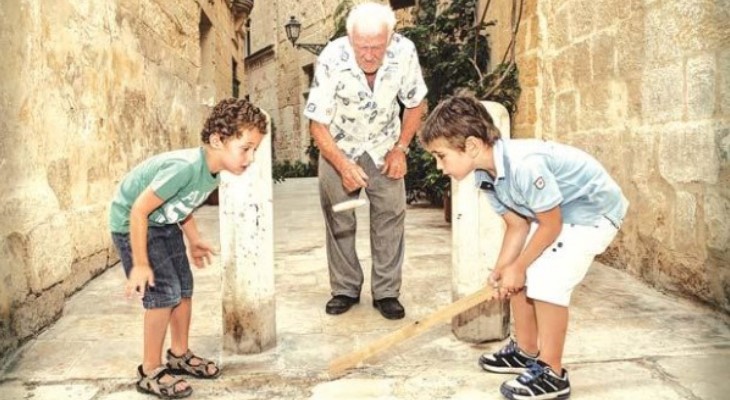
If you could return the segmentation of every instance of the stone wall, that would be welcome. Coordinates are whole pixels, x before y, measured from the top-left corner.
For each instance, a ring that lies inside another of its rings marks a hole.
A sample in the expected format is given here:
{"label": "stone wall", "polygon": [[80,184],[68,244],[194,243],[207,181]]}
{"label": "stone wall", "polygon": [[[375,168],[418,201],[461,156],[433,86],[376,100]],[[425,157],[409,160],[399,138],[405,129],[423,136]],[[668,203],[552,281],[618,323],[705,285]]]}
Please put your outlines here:
{"label": "stone wall", "polygon": [[[520,28],[517,56],[523,93],[515,119],[514,136],[553,139],[580,147],[595,155],[615,177],[631,202],[628,218],[618,239],[603,258],[616,267],[625,269],[657,287],[676,290],[730,312],[730,164],[730,2],[701,0],[686,1],[560,0],[527,0]],[[491,2],[495,15],[509,15],[510,2]],[[491,32],[493,41],[504,41],[508,33]]]}
{"label": "stone wall", "polygon": [[303,117],[302,112],[310,82],[305,69],[316,61],[316,56],[305,50],[294,48],[287,38],[284,25],[292,15],[302,24],[299,43],[326,43],[334,30],[333,13],[339,0],[303,0],[299,2],[274,0],[257,4],[251,15],[251,54],[247,59],[247,71],[248,93],[252,101],[263,106],[272,117],[274,132],[272,144],[274,149],[274,160],[307,161],[305,151],[309,143],[308,121]]}
{"label": "stone wall", "polygon": [[512,2],[502,1],[498,2],[485,0],[479,0],[479,9],[478,18],[480,18],[486,4],[490,3],[484,22],[494,22],[493,26],[487,28],[486,32],[489,36],[490,50],[490,64],[493,69],[503,61],[509,62],[509,57],[505,58],[509,53],[509,48],[512,35],[513,23],[518,24],[518,33],[516,37],[515,59],[519,68],[520,76],[521,95],[517,106],[519,111],[514,117],[512,124],[512,138],[525,138],[534,137],[537,118],[537,106],[536,95],[540,76],[537,72],[539,48],[537,1],[533,0],[526,0],[520,16],[519,10],[512,15]]}
{"label": "stone wall", "polygon": [[[0,3],[0,40],[4,61],[0,66],[0,188],[0,326],[0,358],[54,320],[63,309],[64,299],[117,260],[107,231],[107,207],[116,185],[125,172],[145,158],[158,152],[199,145],[198,135],[208,106],[231,94],[232,57],[241,57],[235,45],[239,35],[234,32],[235,21],[224,0],[211,0],[170,2],[163,0],[68,1],[43,2],[12,0]],[[202,6],[213,25],[205,43],[209,51],[209,76],[202,76],[199,26]],[[110,294],[110,301],[122,301],[122,273],[120,269],[120,292]]]}

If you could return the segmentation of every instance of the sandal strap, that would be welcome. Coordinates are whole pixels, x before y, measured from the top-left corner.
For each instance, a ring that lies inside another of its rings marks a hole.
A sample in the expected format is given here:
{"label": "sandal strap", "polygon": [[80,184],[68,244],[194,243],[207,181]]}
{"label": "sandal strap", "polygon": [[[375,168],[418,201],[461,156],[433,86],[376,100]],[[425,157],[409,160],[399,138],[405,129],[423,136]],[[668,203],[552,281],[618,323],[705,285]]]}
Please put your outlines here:
{"label": "sandal strap", "polygon": [[159,379],[167,374],[172,375],[169,370],[165,365],[161,365],[155,369],[150,373],[146,376],[150,379],[153,379],[157,381],[159,381]]}
{"label": "sandal strap", "polygon": [[[184,355],[180,357],[185,363],[194,368],[204,365],[207,367],[212,364],[217,368],[217,366],[214,361],[195,355],[189,348]],[[192,365],[191,362],[194,358],[197,358],[201,362],[197,365]]]}
{"label": "sandal strap", "polygon": [[[177,376],[172,373],[169,368],[163,365],[158,367],[148,374],[144,374],[144,372],[141,365],[139,365],[138,370],[140,376],[137,385],[146,392],[156,394],[160,394],[165,396],[178,397],[183,394],[192,391],[190,387],[180,390],[177,389],[177,385],[183,382],[188,383],[185,379]],[[167,376],[172,378],[171,382],[164,383],[160,380]]]}
{"label": "sandal strap", "polygon": [[186,362],[192,358],[195,357],[194,353],[189,349],[183,354],[179,356],[174,354],[171,349],[168,349],[167,352],[168,358],[171,361]]}
{"label": "sandal strap", "polygon": [[174,379],[168,383],[164,383],[160,382],[160,379],[166,375],[159,376],[161,377],[157,379],[158,384],[162,387],[166,387],[171,388],[175,386],[179,383],[181,382],[185,382],[187,381],[183,378],[175,375],[173,375],[168,372],[169,376],[170,376]]}
{"label": "sandal strap", "polygon": [[196,357],[193,352],[189,349],[188,349],[182,357],[179,358],[183,359],[186,362],[190,360],[195,357]]}
{"label": "sandal strap", "polygon": [[196,358],[201,361],[198,365],[198,366],[202,365],[206,365],[215,364],[213,361],[205,358],[193,355],[191,357],[186,360],[186,363],[192,367],[197,367],[194,365],[190,364],[190,360],[191,361],[195,358]]}
{"label": "sandal strap", "polygon": [[[183,369],[194,376],[203,377],[208,377],[215,376],[219,373],[220,369],[214,361],[195,355],[189,348],[182,356],[177,356],[169,349],[167,350],[169,364],[172,368]],[[195,365],[191,363],[194,358],[200,360],[199,364]],[[215,373],[209,373],[208,371],[210,366],[215,367]]]}

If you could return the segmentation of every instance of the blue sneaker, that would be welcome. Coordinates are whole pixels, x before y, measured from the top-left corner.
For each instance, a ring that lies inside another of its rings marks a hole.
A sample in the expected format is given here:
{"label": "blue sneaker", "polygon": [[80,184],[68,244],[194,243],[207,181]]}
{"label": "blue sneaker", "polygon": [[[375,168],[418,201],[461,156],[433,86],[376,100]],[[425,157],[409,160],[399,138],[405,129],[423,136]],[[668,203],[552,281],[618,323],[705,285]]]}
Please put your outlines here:
{"label": "blue sneaker", "polygon": [[504,348],[493,354],[485,354],[481,356],[478,362],[481,367],[486,371],[496,373],[509,373],[520,374],[526,371],[529,365],[537,361],[537,358],[529,355],[525,353],[519,348],[514,340],[510,339],[510,341]]}
{"label": "blue sneaker", "polygon": [[516,378],[503,383],[500,388],[501,393],[507,398],[511,400],[526,400],[567,399],[570,395],[570,385],[568,375],[565,369],[561,370],[563,376],[559,376],[545,363],[539,360],[534,363],[522,374]]}

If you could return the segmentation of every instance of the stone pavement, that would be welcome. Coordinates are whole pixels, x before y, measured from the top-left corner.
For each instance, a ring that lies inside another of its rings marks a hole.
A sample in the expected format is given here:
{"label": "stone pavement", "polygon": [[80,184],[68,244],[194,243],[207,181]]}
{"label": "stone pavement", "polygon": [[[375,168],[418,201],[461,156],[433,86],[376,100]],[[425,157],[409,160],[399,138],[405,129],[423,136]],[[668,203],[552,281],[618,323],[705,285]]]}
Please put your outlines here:
{"label": "stone pavement", "polygon": [[[330,360],[351,351],[415,319],[419,319],[450,302],[450,231],[440,209],[409,207],[406,222],[407,246],[402,299],[407,311],[406,320],[387,321],[371,306],[367,278],[361,303],[346,314],[335,317],[323,313],[329,294],[323,228],[315,178],[289,180],[274,186],[276,287],[277,293],[277,347],[258,355],[228,355],[221,352],[220,268],[216,260],[208,269],[195,271],[196,287],[190,345],[197,352],[219,359],[224,365],[224,375],[216,381],[192,381],[195,399],[502,399],[497,386],[509,376],[486,374],[475,363],[481,353],[495,351],[504,343],[466,344],[455,339],[446,323],[369,360],[365,366],[335,380],[328,380],[326,370]],[[658,292],[622,272],[596,262],[574,296],[565,361],[570,372],[574,399],[727,399],[730,388],[730,317],[689,301]],[[78,399],[113,400],[154,398],[136,393],[133,386],[136,365],[140,362],[142,346],[142,308],[135,302],[128,302],[122,297],[123,275],[119,265],[100,275],[67,301],[62,318],[23,347],[0,375],[0,399]],[[218,242],[218,208],[205,206],[196,213],[203,236]],[[366,208],[359,209],[358,251],[367,270],[370,263]]]}

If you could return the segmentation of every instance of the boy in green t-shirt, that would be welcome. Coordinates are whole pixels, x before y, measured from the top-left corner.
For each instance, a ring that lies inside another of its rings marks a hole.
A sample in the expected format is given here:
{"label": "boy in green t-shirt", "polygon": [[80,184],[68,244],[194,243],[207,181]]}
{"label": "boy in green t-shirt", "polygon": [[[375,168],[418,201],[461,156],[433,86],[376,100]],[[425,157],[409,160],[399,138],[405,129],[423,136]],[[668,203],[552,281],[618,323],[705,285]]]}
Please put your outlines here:
{"label": "boy in green t-shirt", "polygon": [[[136,167],[123,178],[110,207],[110,226],[114,243],[118,250],[127,278],[125,292],[128,298],[137,292],[146,310],[144,318],[144,359],[138,370],[137,390],[164,398],[188,397],[192,392],[190,385],[176,374],[186,374],[201,378],[211,379],[220,376],[220,369],[214,362],[194,355],[188,347],[193,281],[183,236],[187,237],[191,259],[199,269],[211,261],[212,247],[200,238],[192,213],[220,183],[219,172],[225,170],[237,175],[242,174],[254,160],[254,154],[266,131],[267,117],[256,107],[244,100],[231,98],[222,101],[214,107],[201,132],[202,147],[173,151],[153,156]],[[171,332],[171,348],[167,350],[167,365],[161,364],[162,350],[168,325]]]}

